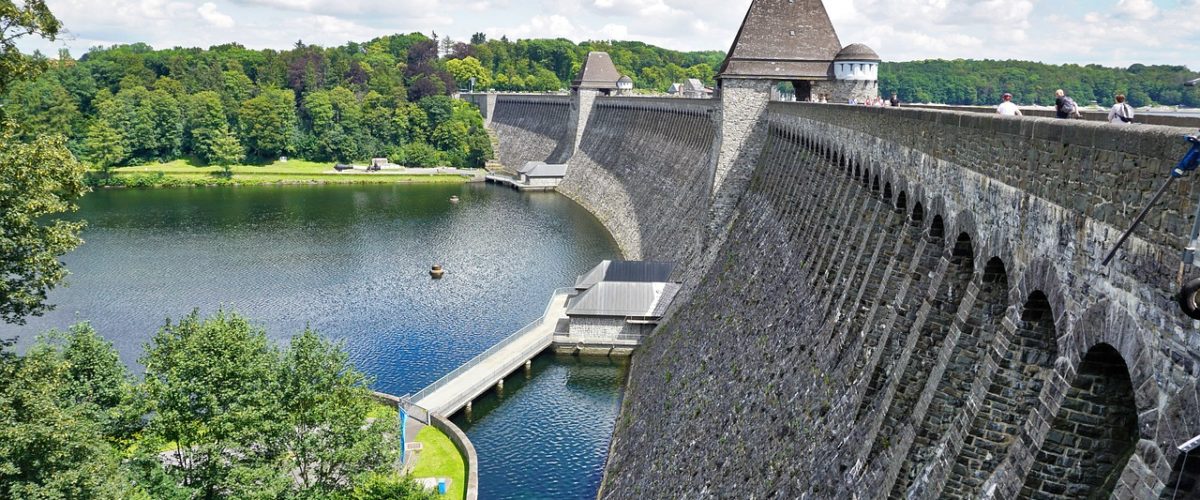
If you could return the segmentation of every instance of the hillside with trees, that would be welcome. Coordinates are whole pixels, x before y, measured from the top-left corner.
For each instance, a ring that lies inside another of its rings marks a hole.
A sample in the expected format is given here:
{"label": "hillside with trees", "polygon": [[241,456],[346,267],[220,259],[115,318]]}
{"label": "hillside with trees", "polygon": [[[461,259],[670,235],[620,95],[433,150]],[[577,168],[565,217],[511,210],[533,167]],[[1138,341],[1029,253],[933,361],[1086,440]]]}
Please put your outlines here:
{"label": "hillside with trees", "polygon": [[1085,105],[1095,102],[1103,106],[1112,106],[1117,93],[1125,94],[1132,105],[1140,107],[1149,105],[1200,107],[1200,89],[1182,86],[1184,82],[1200,76],[1184,66],[1149,66],[1138,64],[1125,68],[1113,68],[1096,65],[1054,65],[1020,61],[969,60],[928,60],[915,62],[883,63],[880,68],[879,88],[886,95],[896,91],[902,101],[959,105],[997,105],[1005,92],[1011,93],[1018,104],[1054,105],[1056,89],[1063,89],[1079,103]]}
{"label": "hillside with trees", "polygon": [[47,69],[38,78],[14,83],[1,99],[8,116],[20,124],[24,140],[62,133],[76,156],[101,169],[185,158],[212,165],[264,162],[286,155],[317,161],[352,161],[387,155],[395,163],[418,167],[439,166],[480,167],[492,156],[491,144],[478,114],[471,106],[447,97],[474,78],[476,89],[540,92],[566,88],[590,50],[608,50],[619,67],[647,87],[664,90],[673,82],[695,77],[711,83],[722,53],[679,53],[635,42],[590,42],[578,45],[566,40],[488,40],[480,33],[469,44],[408,33],[328,49],[299,42],[290,50],[250,50],[234,43],[205,49],[183,48],[156,50],[144,43],[93,49],[76,60],[64,51],[55,60],[35,57],[29,60]]}

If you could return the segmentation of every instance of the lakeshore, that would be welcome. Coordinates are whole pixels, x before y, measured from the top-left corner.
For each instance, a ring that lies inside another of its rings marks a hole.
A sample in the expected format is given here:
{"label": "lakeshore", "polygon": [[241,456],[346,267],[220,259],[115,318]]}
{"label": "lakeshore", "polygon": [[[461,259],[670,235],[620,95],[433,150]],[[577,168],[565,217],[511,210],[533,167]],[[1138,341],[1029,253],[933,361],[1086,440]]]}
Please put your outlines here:
{"label": "lakeshore", "polygon": [[303,184],[455,184],[482,182],[486,171],[482,169],[427,168],[406,168],[373,172],[354,170],[339,172],[333,169],[333,162],[316,162],[300,160],[277,161],[260,165],[235,165],[230,167],[228,176],[223,167],[202,165],[183,159],[170,162],[115,168],[106,176],[97,171],[92,171],[89,180],[94,187],[133,187],[138,188],[167,187],[241,186]]}

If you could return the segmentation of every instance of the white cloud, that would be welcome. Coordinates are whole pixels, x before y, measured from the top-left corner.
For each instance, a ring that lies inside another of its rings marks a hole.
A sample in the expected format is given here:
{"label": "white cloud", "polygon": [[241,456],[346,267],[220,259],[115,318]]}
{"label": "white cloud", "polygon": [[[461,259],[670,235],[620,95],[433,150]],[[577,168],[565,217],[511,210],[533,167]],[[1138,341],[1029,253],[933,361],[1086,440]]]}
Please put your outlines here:
{"label": "white cloud", "polygon": [[[433,32],[461,41],[482,30],[491,37],[527,38],[610,39],[636,40],[679,50],[727,50],[752,0],[123,0],[47,0],[74,38],[58,43],[27,41],[21,46],[51,52],[64,45],[77,54],[92,45],[143,41],[158,47],[212,45],[234,41],[253,48],[288,48],[298,39],[324,45],[338,45],[390,33]],[[1200,58],[1193,48],[1200,45],[1200,30],[1183,20],[1195,19],[1200,0],[826,0],[827,8],[843,43],[866,42],[888,60],[948,58],[1030,59],[1055,63],[1074,62],[1125,66],[1134,62],[1184,64],[1200,70]]]}
{"label": "white cloud", "polygon": [[212,25],[221,28],[232,28],[235,24],[233,18],[220,12],[215,4],[211,2],[206,2],[196,10],[203,19]]}
{"label": "white cloud", "polygon": [[1120,13],[1135,20],[1146,20],[1154,18],[1159,14],[1159,10],[1152,0],[1119,0],[1115,9]]}

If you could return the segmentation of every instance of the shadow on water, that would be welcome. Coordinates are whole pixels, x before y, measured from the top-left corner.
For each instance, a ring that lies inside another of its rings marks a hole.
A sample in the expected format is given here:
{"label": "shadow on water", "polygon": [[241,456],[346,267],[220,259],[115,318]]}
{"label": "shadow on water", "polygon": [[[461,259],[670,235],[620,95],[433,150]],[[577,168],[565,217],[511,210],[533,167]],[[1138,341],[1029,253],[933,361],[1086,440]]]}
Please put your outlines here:
{"label": "shadow on water", "polygon": [[505,380],[503,391],[495,389],[475,401],[470,415],[460,412],[452,418],[472,440],[480,460],[480,497],[506,499],[594,498],[599,486],[626,379],[629,361],[557,355],[546,353],[535,359],[530,370],[519,369]]}

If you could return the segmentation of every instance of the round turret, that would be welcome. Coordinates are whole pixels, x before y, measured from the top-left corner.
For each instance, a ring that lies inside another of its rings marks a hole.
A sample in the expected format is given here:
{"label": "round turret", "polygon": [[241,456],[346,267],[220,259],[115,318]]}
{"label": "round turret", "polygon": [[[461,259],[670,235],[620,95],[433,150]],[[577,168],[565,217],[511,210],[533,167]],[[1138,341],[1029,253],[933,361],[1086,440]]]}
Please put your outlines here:
{"label": "round turret", "polygon": [[867,45],[859,43],[854,43],[842,49],[835,58],[836,61],[848,60],[857,61],[881,62],[881,59],[877,53]]}
{"label": "round turret", "polygon": [[834,65],[835,76],[838,80],[859,81],[878,81],[878,67],[881,59],[877,53],[865,44],[856,43],[847,46],[841,50],[835,58]]}

